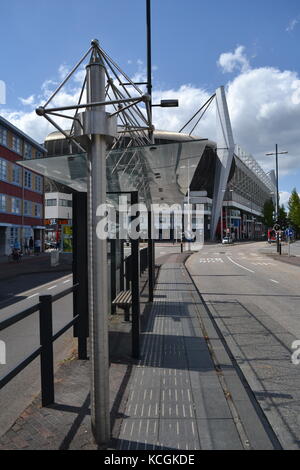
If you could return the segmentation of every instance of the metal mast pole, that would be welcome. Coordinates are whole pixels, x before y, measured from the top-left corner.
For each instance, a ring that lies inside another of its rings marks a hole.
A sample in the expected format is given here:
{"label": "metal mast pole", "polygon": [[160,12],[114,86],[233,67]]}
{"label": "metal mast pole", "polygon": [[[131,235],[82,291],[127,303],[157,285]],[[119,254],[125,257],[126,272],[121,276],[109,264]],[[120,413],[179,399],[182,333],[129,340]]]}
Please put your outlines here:
{"label": "metal mast pole", "polygon": [[152,55],[151,46],[151,0],[146,0],[146,11],[147,33],[147,92],[150,97],[150,103],[149,101],[150,109],[150,113],[152,116],[152,58],[151,53]]}
{"label": "metal mast pole", "polygon": [[276,155],[276,222],[278,221],[279,213],[279,179],[278,162],[278,144],[276,144],[275,157]]}
{"label": "metal mast pole", "polygon": [[[149,283],[149,302],[153,302],[154,295],[155,263],[155,246],[153,238],[152,240],[154,229],[154,223],[152,211],[150,206],[148,214],[148,261]],[[152,72],[151,31],[151,0],[146,0],[146,17],[147,39],[147,92],[150,98],[149,105],[150,118],[152,123]],[[153,130],[149,130],[149,137],[154,145],[155,144]]]}
{"label": "metal mast pole", "polygon": [[[276,144],[275,149],[275,154],[271,152],[272,153],[266,153],[267,156],[270,156],[275,155],[276,161],[276,206],[275,210],[276,214],[276,223],[278,223],[279,213],[279,200],[280,202],[279,195],[279,180],[278,161],[278,155],[281,154],[285,154],[289,153],[287,151],[279,152],[278,151],[278,144]],[[277,231],[277,252],[280,253],[281,249],[281,247],[279,238],[279,234]]]}
{"label": "metal mast pole", "polygon": [[[96,214],[98,206],[106,202],[106,141],[105,136],[93,130],[91,124],[91,142],[88,149],[88,162],[89,166],[88,187],[88,225],[89,229],[88,248],[89,278],[89,309],[90,315],[92,383],[91,390],[91,417],[93,434],[98,445],[106,445],[110,438],[109,380],[108,328],[107,271],[107,241],[97,237],[96,232],[97,219]],[[105,101],[105,68],[98,55],[94,53],[87,67],[87,103]],[[105,122],[105,109],[101,107],[101,112],[97,111],[97,119],[101,116]],[[92,107],[91,114],[92,121],[94,111]]]}
{"label": "metal mast pole", "polygon": [[[279,180],[278,161],[278,145],[277,143],[275,147],[276,167],[276,223],[278,223],[279,213]],[[279,232],[277,232],[277,252],[280,253],[280,247]]]}

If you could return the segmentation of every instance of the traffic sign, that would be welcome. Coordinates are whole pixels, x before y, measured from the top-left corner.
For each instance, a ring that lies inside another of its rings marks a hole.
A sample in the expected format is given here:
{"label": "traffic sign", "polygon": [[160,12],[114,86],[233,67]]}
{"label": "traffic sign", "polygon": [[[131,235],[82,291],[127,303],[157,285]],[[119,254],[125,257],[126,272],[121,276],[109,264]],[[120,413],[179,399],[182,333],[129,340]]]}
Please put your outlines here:
{"label": "traffic sign", "polygon": [[294,232],[292,228],[291,230],[290,228],[286,230],[286,236],[287,236],[291,238],[295,237],[294,236]]}

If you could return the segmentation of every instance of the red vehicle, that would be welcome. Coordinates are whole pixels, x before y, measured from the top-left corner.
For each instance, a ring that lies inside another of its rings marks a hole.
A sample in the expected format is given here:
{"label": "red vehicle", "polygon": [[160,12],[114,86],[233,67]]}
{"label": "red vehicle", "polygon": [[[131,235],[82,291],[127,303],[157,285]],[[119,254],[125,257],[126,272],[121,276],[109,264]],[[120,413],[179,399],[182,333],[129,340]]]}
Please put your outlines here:
{"label": "red vehicle", "polygon": [[276,232],[273,228],[269,228],[271,229],[268,229],[268,243],[275,243],[277,240],[277,236]]}

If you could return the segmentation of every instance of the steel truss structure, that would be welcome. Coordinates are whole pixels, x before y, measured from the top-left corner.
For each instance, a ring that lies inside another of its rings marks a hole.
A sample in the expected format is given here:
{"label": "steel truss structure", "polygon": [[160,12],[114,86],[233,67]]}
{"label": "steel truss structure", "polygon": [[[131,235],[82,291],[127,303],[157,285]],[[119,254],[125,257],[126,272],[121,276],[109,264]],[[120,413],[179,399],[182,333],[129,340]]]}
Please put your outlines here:
{"label": "steel truss structure", "polygon": [[[37,114],[47,119],[57,130],[63,134],[69,143],[74,145],[77,149],[77,153],[86,152],[86,145],[79,141],[75,132],[78,127],[83,129],[83,124],[79,117],[79,111],[83,111],[100,107],[109,107],[112,111],[108,117],[113,119],[116,115],[118,119],[118,125],[117,134],[111,146],[111,149],[135,147],[151,144],[149,133],[153,131],[151,115],[150,96],[144,93],[110,57],[102,48],[99,44],[98,40],[93,40],[89,49],[72,69],[43,106],[36,109]],[[99,61],[105,69],[106,80],[105,97],[105,101],[89,103],[83,103],[83,99],[86,95],[87,80],[85,75],[81,89],[78,102],[70,106],[50,107],[59,93],[85,62],[89,63]],[[70,132],[65,130],[52,118],[57,117],[65,119],[69,119],[73,121]],[[126,136],[126,144],[123,143]],[[73,115],[68,114],[74,111]],[[144,104],[144,109],[140,106]]]}

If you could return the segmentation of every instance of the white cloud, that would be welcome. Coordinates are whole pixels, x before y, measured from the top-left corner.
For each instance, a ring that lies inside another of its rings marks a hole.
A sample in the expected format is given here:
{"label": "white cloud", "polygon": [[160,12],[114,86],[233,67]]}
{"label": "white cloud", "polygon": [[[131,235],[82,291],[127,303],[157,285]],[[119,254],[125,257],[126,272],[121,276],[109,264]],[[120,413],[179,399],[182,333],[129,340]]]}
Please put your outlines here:
{"label": "white cloud", "polygon": [[286,32],[292,32],[295,28],[296,26],[299,22],[299,16],[291,20],[290,21],[286,29]]}
{"label": "white cloud", "polygon": [[300,95],[300,81],[297,73],[290,71],[281,71],[277,69],[264,67],[250,70],[237,76],[233,81],[229,83],[227,89],[229,110],[231,118],[235,140],[255,156],[266,169],[274,168],[274,162],[264,154],[275,149],[276,142],[282,150],[287,150],[289,155],[280,157],[280,169],[281,175],[290,173],[296,169],[300,169],[299,149],[300,145],[299,137],[300,113],[299,99]]}
{"label": "white cloud", "polygon": [[[279,167],[281,176],[295,173],[300,170],[300,78],[297,72],[265,67],[250,69],[248,62],[238,61],[242,70],[226,85],[227,97],[235,141],[255,156],[266,170],[274,169],[274,158],[265,156],[265,152],[274,151],[276,142],[280,149],[289,151],[288,155],[280,157]],[[176,89],[153,89],[153,103],[157,103],[162,99],[179,99],[179,108],[153,108],[153,116],[155,128],[165,130],[178,131],[204,103],[212,93],[202,88],[189,84],[184,84]],[[55,129],[44,119],[37,116],[34,111],[18,110],[10,110],[2,107],[0,114],[41,143],[48,133]],[[84,73],[84,67],[78,71],[71,85],[66,87],[55,97],[53,104],[56,106],[73,104],[77,102]],[[213,106],[206,114],[193,134],[215,140],[215,115]],[[32,104],[42,105],[58,85],[58,81],[48,80],[42,84],[40,93],[23,99],[24,104]],[[138,81],[144,81],[146,77],[144,64],[138,60],[136,73],[132,78]],[[232,54],[235,58],[244,57],[244,49],[242,45]],[[60,126],[70,128],[70,120],[60,120]],[[226,61],[222,63],[226,67]],[[187,131],[191,131],[191,125]]]}
{"label": "white cloud", "polygon": [[27,98],[24,98],[20,97],[19,100],[21,101],[22,105],[27,106],[27,105],[31,106],[35,106],[35,95],[32,95]]}
{"label": "white cloud", "polygon": [[217,62],[218,66],[222,69],[223,73],[231,73],[237,70],[244,72],[250,69],[250,64],[245,54],[245,46],[238,46],[233,53],[231,52],[222,53],[219,58]]}
{"label": "white cloud", "polygon": [[287,191],[281,191],[280,194],[280,205],[282,205],[283,204],[287,209],[288,202],[291,195],[291,192]]}
{"label": "white cloud", "polygon": [[65,64],[61,64],[59,67],[58,71],[60,79],[62,80],[66,78],[66,77],[69,72],[69,67]]}

